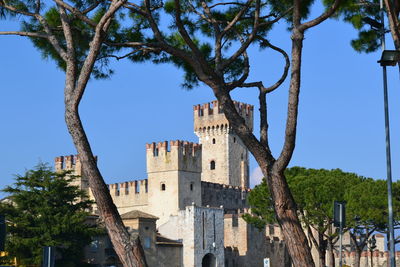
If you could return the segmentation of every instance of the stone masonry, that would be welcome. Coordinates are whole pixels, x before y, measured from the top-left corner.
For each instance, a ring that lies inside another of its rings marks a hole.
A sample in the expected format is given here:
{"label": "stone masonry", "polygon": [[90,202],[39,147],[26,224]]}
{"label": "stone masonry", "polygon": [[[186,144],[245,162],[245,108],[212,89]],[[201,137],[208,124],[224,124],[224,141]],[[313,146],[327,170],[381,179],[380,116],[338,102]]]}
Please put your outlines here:
{"label": "stone masonry", "polygon": [[[263,259],[268,254],[266,246],[272,242],[266,240],[265,231],[261,231],[246,223],[241,217],[243,213],[248,211],[247,196],[249,192],[249,152],[240,139],[233,131],[222,111],[217,100],[203,105],[194,105],[194,132],[199,138],[199,144],[177,140],[146,144],[147,179],[112,184],[108,185],[113,200],[121,214],[139,211],[157,217],[157,234],[172,244],[182,244],[173,250],[182,249],[182,253],[175,253],[172,255],[182,255],[183,259],[175,259],[177,263],[182,261],[182,266],[263,266]],[[56,170],[72,170],[74,175],[81,175],[81,167],[78,155],[55,158]],[[235,101],[236,109],[252,130],[253,124],[253,106]],[[93,198],[85,177],[81,177],[75,182],[83,189],[89,191],[89,195]],[[167,259],[169,256],[156,251],[154,255],[158,255],[159,259]],[[96,205],[93,210],[96,214]]]}

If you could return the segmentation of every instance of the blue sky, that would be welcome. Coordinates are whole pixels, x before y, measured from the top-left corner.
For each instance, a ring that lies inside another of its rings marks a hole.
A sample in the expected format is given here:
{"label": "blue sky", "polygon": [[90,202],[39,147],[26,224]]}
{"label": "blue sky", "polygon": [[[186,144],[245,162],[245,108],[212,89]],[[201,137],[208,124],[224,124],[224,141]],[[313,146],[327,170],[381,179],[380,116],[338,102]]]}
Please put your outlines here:
{"label": "blue sky", "polygon": [[[335,20],[330,20],[307,32],[304,45],[300,110],[296,150],[290,165],[327,169],[336,168],[374,178],[386,178],[382,77],[382,70],[376,62],[380,57],[380,52],[367,55],[355,53],[350,46],[350,40],[357,35],[351,26]],[[170,65],[132,64],[128,61],[112,62],[116,74],[110,79],[90,82],[81,105],[81,114],[94,152],[99,158],[99,165],[107,183],[146,178],[145,155],[145,142],[182,139],[183,140],[198,141],[193,132],[192,106],[214,100],[211,89],[201,86],[189,92],[180,88],[183,72]],[[63,93],[64,75],[52,61],[43,59],[27,39],[20,37],[0,36],[0,76],[1,80],[0,99],[0,188],[13,182],[13,174],[20,174],[36,165],[39,161],[53,163],[54,156],[76,154],[63,119]],[[393,173],[394,181],[400,176],[400,109],[399,74],[397,68],[389,68],[389,86]],[[288,82],[268,96],[270,127],[270,143],[276,157],[282,146],[287,105]],[[251,81],[263,80],[265,84],[274,82],[282,72],[283,59],[271,50],[260,51],[255,47],[251,52]],[[290,35],[285,29],[286,25],[282,23],[272,32],[271,43],[290,51]],[[233,99],[257,105],[257,90],[245,88],[233,93]],[[16,29],[18,23],[1,21],[0,31]],[[258,167],[252,158],[251,171]],[[257,132],[258,115],[256,106],[255,123]]]}

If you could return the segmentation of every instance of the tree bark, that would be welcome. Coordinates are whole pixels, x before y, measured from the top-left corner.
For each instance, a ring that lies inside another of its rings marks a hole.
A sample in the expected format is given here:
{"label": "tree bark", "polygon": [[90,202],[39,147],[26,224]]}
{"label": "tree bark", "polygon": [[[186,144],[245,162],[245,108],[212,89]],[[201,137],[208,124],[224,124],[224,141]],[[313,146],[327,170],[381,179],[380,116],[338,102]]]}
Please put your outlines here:
{"label": "tree bark", "polygon": [[395,6],[391,0],[384,0],[385,5],[386,7],[386,11],[388,16],[389,26],[392,37],[396,50],[400,50],[400,36],[399,21],[397,15],[398,15],[398,11],[396,11],[396,7]]}
{"label": "tree bark", "polygon": [[355,252],[354,267],[360,267],[360,266],[361,250],[357,248],[356,247]]}
{"label": "tree bark", "polygon": [[334,246],[332,241],[330,239],[329,242],[329,267],[334,267],[335,265],[335,258],[333,246]]}
{"label": "tree bark", "polygon": [[324,234],[319,232],[318,233],[318,239],[319,237],[318,246],[319,262],[319,266],[321,267],[325,267],[326,265],[326,246],[323,244],[328,240],[324,240]]}
{"label": "tree bark", "polygon": [[110,195],[109,191],[99,170],[80,119],[77,107],[72,105],[68,100],[68,96],[66,96],[66,107],[65,118],[68,129],[78,153],[82,166],[83,175],[89,179],[89,186],[94,196],[102,218],[106,226],[107,231],[116,252],[123,266],[130,267],[142,267],[147,266],[144,253],[138,237],[132,240],[120,217],[117,209]]}
{"label": "tree bark", "polygon": [[[297,213],[294,200],[287,184],[286,179],[282,172],[277,172],[273,170],[270,175],[266,176],[271,186],[271,191],[274,201],[274,206],[276,213],[276,217],[281,227],[285,242],[292,259],[294,266],[299,267],[310,267],[314,265],[310,249],[308,245],[308,241],[301,226]],[[263,171],[264,175],[269,171],[264,169]]]}

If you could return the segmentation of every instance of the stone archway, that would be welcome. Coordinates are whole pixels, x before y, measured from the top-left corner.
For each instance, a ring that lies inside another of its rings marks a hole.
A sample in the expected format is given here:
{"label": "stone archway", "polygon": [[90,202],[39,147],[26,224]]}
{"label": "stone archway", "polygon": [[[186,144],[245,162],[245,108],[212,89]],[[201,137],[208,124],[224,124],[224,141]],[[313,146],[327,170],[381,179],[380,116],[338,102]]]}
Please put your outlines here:
{"label": "stone archway", "polygon": [[217,261],[215,255],[211,253],[209,253],[205,255],[202,260],[202,267],[216,267],[217,265]]}

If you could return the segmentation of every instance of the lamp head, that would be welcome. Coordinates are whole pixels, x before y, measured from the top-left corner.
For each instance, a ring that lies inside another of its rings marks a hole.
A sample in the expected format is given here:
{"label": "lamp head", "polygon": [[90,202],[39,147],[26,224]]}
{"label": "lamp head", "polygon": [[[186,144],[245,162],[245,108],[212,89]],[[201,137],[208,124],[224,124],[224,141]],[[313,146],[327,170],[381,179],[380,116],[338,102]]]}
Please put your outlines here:
{"label": "lamp head", "polygon": [[384,50],[382,53],[381,59],[377,62],[382,66],[395,66],[400,60],[400,51],[394,50]]}

